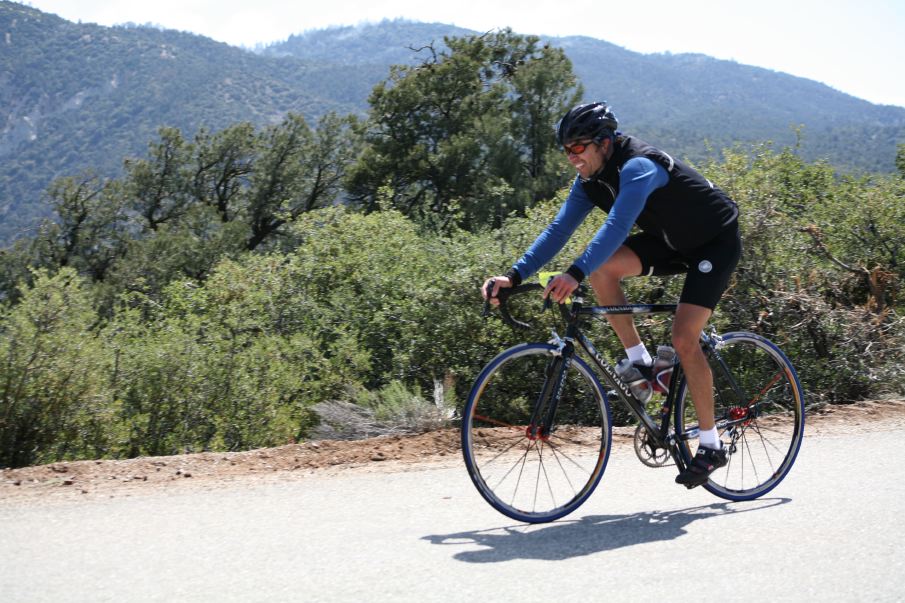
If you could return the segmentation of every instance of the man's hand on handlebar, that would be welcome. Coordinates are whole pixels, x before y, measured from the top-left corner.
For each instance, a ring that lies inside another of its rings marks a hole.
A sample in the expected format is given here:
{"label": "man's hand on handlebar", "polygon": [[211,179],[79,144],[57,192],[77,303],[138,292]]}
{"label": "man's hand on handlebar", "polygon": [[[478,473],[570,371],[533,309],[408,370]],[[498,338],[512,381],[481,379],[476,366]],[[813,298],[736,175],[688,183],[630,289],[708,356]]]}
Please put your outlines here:
{"label": "man's hand on handlebar", "polygon": [[512,288],[512,281],[506,276],[495,276],[486,280],[481,288],[483,298],[496,307],[501,302],[497,299],[500,289],[505,288]]}
{"label": "man's hand on handlebar", "polygon": [[567,273],[563,273],[556,276],[550,280],[543,293],[544,298],[548,297],[557,303],[563,303],[568,297],[572,295],[579,286],[578,281]]}

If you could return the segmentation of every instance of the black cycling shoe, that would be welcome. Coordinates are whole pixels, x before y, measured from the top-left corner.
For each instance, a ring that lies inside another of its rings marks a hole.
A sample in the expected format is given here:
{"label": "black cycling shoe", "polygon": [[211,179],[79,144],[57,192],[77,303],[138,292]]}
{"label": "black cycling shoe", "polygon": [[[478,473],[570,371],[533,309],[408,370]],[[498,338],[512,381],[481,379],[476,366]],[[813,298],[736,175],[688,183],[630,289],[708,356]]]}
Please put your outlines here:
{"label": "black cycling shoe", "polygon": [[697,452],[689,465],[675,479],[676,483],[682,484],[690,489],[706,483],[710,475],[717,469],[726,465],[728,461],[727,451],[725,445],[719,450],[710,449],[699,445]]}

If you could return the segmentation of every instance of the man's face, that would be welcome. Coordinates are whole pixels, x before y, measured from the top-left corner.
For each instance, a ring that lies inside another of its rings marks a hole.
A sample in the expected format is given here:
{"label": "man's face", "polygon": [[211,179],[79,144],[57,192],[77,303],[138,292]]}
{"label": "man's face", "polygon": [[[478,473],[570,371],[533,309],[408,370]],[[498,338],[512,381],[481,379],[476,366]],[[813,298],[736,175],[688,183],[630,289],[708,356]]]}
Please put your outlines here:
{"label": "man's face", "polygon": [[606,151],[608,144],[608,139],[604,139],[600,144],[594,142],[590,140],[580,140],[572,141],[564,145],[564,150],[567,155],[568,159],[578,172],[581,177],[585,179],[589,178],[600,170],[604,165],[606,161]]}

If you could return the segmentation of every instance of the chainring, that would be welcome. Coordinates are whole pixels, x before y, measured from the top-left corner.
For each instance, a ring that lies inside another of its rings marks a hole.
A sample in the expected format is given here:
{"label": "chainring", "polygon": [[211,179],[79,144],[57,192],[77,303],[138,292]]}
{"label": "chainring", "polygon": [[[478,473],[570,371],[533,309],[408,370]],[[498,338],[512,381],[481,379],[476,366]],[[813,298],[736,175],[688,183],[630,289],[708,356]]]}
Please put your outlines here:
{"label": "chainring", "polygon": [[634,449],[639,459],[644,465],[655,468],[666,466],[672,464],[670,455],[668,449],[657,446],[651,442],[647,432],[642,425],[638,425],[634,434]]}

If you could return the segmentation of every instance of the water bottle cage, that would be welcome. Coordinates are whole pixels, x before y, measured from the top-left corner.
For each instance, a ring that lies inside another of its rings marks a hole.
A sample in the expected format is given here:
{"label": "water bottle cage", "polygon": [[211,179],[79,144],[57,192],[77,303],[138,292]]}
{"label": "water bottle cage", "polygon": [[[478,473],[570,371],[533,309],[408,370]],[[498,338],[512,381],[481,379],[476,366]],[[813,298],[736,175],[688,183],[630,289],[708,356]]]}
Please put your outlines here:
{"label": "water bottle cage", "polygon": [[673,367],[671,366],[660,371],[654,376],[653,385],[655,390],[664,393],[668,393],[670,381],[673,371]]}

